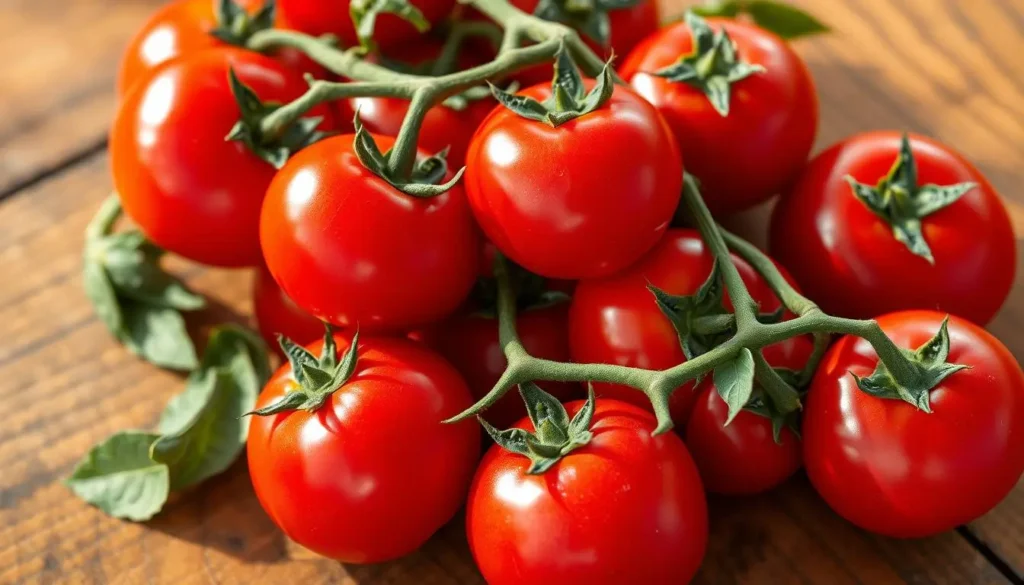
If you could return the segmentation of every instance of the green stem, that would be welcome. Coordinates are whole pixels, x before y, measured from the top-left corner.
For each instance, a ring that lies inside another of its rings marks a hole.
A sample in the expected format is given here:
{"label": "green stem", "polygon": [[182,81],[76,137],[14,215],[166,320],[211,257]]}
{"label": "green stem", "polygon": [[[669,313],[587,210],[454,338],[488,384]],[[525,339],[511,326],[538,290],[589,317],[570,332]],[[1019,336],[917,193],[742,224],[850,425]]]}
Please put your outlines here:
{"label": "green stem", "polygon": [[719,230],[727,245],[757,271],[765,280],[774,293],[787,308],[795,314],[802,315],[817,307],[816,304],[799,293],[786,279],[773,261],[755,246],[743,239],[723,229],[719,225]]}
{"label": "green stem", "polygon": [[114,225],[122,214],[122,207],[119,198],[116,194],[112,194],[105,199],[94,217],[92,218],[87,226],[85,233],[87,243],[93,243],[101,240],[111,232]]}
{"label": "green stem", "polygon": [[275,29],[268,29],[254,34],[247,42],[247,48],[259,52],[265,52],[272,49],[286,47],[297,49],[325,68],[334,73],[350,79],[369,81],[380,81],[403,82],[412,79],[430,79],[425,77],[396,72],[379,65],[364,60],[358,49],[342,50],[323,40],[300,32]]}
{"label": "green stem", "polygon": [[408,83],[398,84],[387,82],[359,82],[337,83],[317,80],[311,82],[310,87],[302,96],[276,110],[261,121],[260,130],[266,136],[275,136],[315,107],[328,102],[356,97],[377,97],[412,98],[414,91]]}

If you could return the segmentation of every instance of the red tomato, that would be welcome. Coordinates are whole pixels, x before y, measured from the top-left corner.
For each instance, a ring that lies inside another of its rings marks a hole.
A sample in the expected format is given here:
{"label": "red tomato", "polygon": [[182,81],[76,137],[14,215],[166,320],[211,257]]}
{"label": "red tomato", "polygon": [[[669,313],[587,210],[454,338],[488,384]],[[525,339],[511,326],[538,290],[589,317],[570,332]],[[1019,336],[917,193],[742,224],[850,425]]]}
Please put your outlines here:
{"label": "red tomato", "polygon": [[[134,36],[123,54],[119,70],[117,85],[118,95],[123,97],[135,83],[161,64],[178,57],[210,48],[227,46],[224,42],[211,35],[210,31],[218,26],[214,0],[175,0],[159,9]],[[326,71],[299,51],[292,49],[283,49],[275,52],[275,58],[287,65],[320,78],[328,76]],[[262,7],[264,0],[233,0],[253,14]]]}
{"label": "red tomato", "polygon": [[[361,339],[355,374],[316,411],[295,410],[268,416],[253,416],[248,437],[249,470],[258,499],[268,514],[289,538],[321,555],[346,562],[371,563],[394,559],[416,550],[460,508],[479,455],[480,434],[473,420],[449,426],[440,422],[471,406],[470,395],[459,375],[445,360],[416,343],[401,339]],[[257,409],[272,405],[296,387],[290,364],[283,365],[271,379],[257,401]],[[340,353],[348,349],[350,340],[336,335]],[[315,356],[321,352],[322,340],[307,347]]]}
{"label": "red tomato", "polygon": [[[363,166],[354,154],[352,134],[328,138],[301,151],[280,170],[268,190],[262,214],[260,235],[267,266],[287,294],[302,308],[321,319],[343,327],[357,327],[365,331],[400,331],[439,321],[456,310],[465,299],[475,281],[481,245],[461,184],[439,196],[421,199],[405,195]],[[382,151],[392,148],[393,138],[377,136],[376,141]]]}
{"label": "red tomato", "polygon": [[[496,108],[484,121],[471,142],[467,160],[466,186],[472,208],[487,237],[508,257],[530,271],[549,278],[572,279],[609,275],[631,264],[655,244],[667,228],[680,198],[682,168],[674,139],[657,112],[630,90],[617,85],[610,100],[597,110],[556,127],[521,117],[505,107]],[[542,101],[552,94],[550,86],[537,85],[522,93]],[[587,89],[593,86],[593,80],[587,80]]]}
{"label": "red tomato", "polygon": [[[314,36],[329,34],[337,35],[343,47],[357,46],[359,43],[350,13],[350,0],[276,0],[281,17],[298,30]],[[388,48],[415,40],[420,34],[411,23],[394,14],[382,13],[376,19],[373,36],[374,41],[382,48]],[[456,0],[410,0],[409,3],[419,9],[425,18],[432,23],[440,22],[455,9]]]}
{"label": "red tomato", "polygon": [[747,63],[763,65],[766,71],[732,83],[730,111],[726,117],[717,112],[702,91],[685,83],[671,81],[651,74],[675,63],[693,50],[691,31],[685,22],[676,23],[647,38],[629,56],[619,72],[637,92],[657,107],[677,137],[687,169],[700,180],[707,204],[714,213],[727,213],[750,207],[767,199],[786,188],[806,163],[815,138],[818,118],[818,103],[812,79],[804,63],[784,40],[751,24],[729,20],[707,19],[713,30],[724,29],[735,43],[739,59]]}
{"label": "red tomato", "polygon": [[253,298],[254,312],[260,334],[271,349],[281,355],[277,335],[280,334],[297,343],[304,345],[322,337],[324,333],[323,323],[297,306],[280,288],[265,267],[261,267],[256,273],[253,286]]}
{"label": "red tomato", "polygon": [[[592,426],[592,442],[571,452],[542,475],[526,475],[530,460],[494,445],[485,455],[472,483],[467,508],[467,532],[471,551],[486,581],[491,585],[620,585],[627,582],[648,585],[676,585],[690,581],[704,557],[708,533],[706,503],[699,476],[682,441],[671,433],[651,437],[657,421],[649,414],[626,403],[598,399]],[[581,408],[582,400],[565,405],[571,416]],[[516,426],[533,430],[528,419]]]}
{"label": "red tomato", "polygon": [[[969,321],[953,317],[949,321],[950,350],[947,362],[971,366],[950,375],[930,392],[931,414],[900,400],[877,398],[859,390],[853,376],[869,376],[879,361],[868,342],[851,336],[844,337],[829,350],[812,384],[805,404],[803,428],[803,453],[808,476],[819,493],[837,513],[864,529],[894,537],[925,537],[965,524],[988,512],[1013,489],[1024,470],[1024,378],[1016,359],[997,339]],[[899,347],[917,348],[937,333],[945,314],[931,311],[907,311],[888,314],[877,321]]]}
{"label": "red tomato", "polygon": [[[653,0],[640,0],[635,6],[609,10],[608,14],[610,26],[610,46],[604,46],[582,33],[581,36],[596,54],[606,57],[613,55],[620,56],[626,55],[647,36],[658,30],[659,20],[657,2]],[[511,0],[512,4],[521,10],[531,14],[536,10],[539,0]]]}
{"label": "red tomato", "polygon": [[[249,86],[265,101],[287,102],[301,96],[308,86],[299,74],[270,58],[246,50],[226,47],[204,51],[165,64],[137,86],[122,102],[111,130],[110,147],[114,184],[128,215],[153,242],[170,251],[200,263],[224,267],[256,266],[261,263],[258,229],[261,201],[275,173],[273,166],[260,159],[241,143],[224,140],[240,116],[239,109],[229,86],[228,71],[232,67],[242,82]],[[312,114],[327,117],[322,127],[330,127],[334,123],[329,110],[317,108]]]}
{"label": "red tomato", "polygon": [[[494,387],[508,364],[499,341],[497,319],[478,313],[467,313],[454,317],[435,328],[431,345],[449,360],[463,375],[475,400],[482,398]],[[517,332],[527,352],[534,357],[566,362],[570,360],[567,333],[568,303],[563,303],[519,311],[516,321]],[[514,389],[484,413],[484,418],[499,429],[507,428],[526,415],[525,404]],[[574,383],[538,382],[543,389],[563,401],[578,397],[581,393],[579,385]]]}
{"label": "red tomato", "polygon": [[[569,340],[573,361],[581,363],[607,363],[650,369],[666,369],[686,361],[676,330],[659,308],[647,285],[652,284],[671,294],[686,295],[695,293],[711,273],[714,258],[706,249],[697,231],[688,229],[671,229],[649,253],[628,269],[607,278],[580,281],[575,290],[569,314]],[[781,305],[766,283],[745,261],[734,256],[734,262],[762,313],[774,313]],[[696,397],[692,380],[673,392],[670,403],[672,418],[680,429],[689,418]],[[597,383],[594,388],[598,394],[650,408],[650,403],[643,393],[625,386]],[[793,345],[801,342],[790,340],[771,350],[787,355],[795,352]]]}
{"label": "red tomato", "polygon": [[[789,428],[783,427],[779,444],[775,442],[771,419],[746,410],[742,411],[726,426],[728,407],[719,395],[710,374],[697,389],[698,394],[685,430],[685,441],[699,470],[705,489],[713,493],[736,495],[756,494],[776,487],[795,473],[801,465],[801,451],[800,440]],[[765,357],[772,366],[798,370],[803,368],[812,351],[813,345],[807,337],[798,337],[785,344],[776,344],[765,349]]]}
{"label": "red tomato", "polygon": [[896,132],[870,132],[852,136],[818,155],[806,168],[790,193],[781,199],[771,220],[771,248],[773,255],[794,269],[794,276],[811,297],[828,313],[863,319],[899,309],[932,308],[957,315],[983,325],[990,321],[1010,293],[1016,264],[1016,243],[1008,214],[992,186],[973,165],[946,145],[920,135],[910,135],[911,149],[917,164],[918,184],[950,185],[965,182],[978,184],[954,203],[921,219],[923,233],[934,258],[934,265],[911,251],[894,237],[891,227],[855,196],[845,177],[849,175],[862,184],[874,185],[887,174],[900,151],[901,135]]}
{"label": "red tomato", "polygon": [[[437,153],[446,148],[450,148],[447,159],[450,167],[457,169],[465,166],[466,152],[474,132],[483,120],[497,104],[491,98],[470,101],[464,110],[455,110],[440,104],[429,110],[423,121],[419,136],[419,148],[431,154]],[[373,97],[361,97],[350,100],[351,107],[359,111],[360,119],[368,130],[374,133],[389,136],[397,136],[409,107],[409,101],[399,98]]]}

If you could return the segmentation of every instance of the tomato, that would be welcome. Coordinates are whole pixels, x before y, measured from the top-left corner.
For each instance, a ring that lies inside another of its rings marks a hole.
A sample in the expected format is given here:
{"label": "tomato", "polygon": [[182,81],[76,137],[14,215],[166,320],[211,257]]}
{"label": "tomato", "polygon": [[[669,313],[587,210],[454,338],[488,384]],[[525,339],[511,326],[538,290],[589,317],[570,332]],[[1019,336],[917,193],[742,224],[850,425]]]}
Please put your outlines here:
{"label": "tomato", "polygon": [[[805,404],[803,428],[803,452],[807,473],[816,490],[837,513],[862,528],[892,537],[923,537],[966,524],[990,510],[1013,489],[1024,470],[1024,376],[1016,359],[997,339],[967,320],[951,317],[948,328],[950,341],[947,363],[970,366],[948,376],[930,391],[931,414],[901,400],[878,398],[858,389],[854,376],[870,376],[879,360],[868,342],[851,336],[843,337],[829,350],[810,388]],[[899,347],[912,349],[921,346],[937,333],[945,314],[931,311],[907,311],[888,314],[878,319],[879,325]]]}
{"label": "tomato", "polygon": [[735,43],[739,61],[763,66],[765,71],[732,83],[730,105],[727,116],[720,114],[701,90],[686,83],[669,80],[652,74],[678,62],[681,57],[693,51],[692,28],[684,21],[662,29],[642,42],[627,58],[619,72],[637,92],[655,105],[677,137],[687,169],[700,180],[706,203],[715,214],[745,209],[766,200],[786,188],[806,162],[814,141],[818,118],[818,103],[810,73],[798,55],[780,38],[751,24],[729,20],[707,19],[714,31],[724,30]]}
{"label": "tomato", "polygon": [[[175,0],[160,8],[132,38],[122,57],[117,82],[117,94],[123,97],[136,82],[144,78],[159,65],[175,58],[210,48],[228,46],[209,33],[219,25],[215,9],[215,0]],[[275,57],[283,63],[305,73],[310,73],[319,78],[326,78],[327,72],[296,49],[282,49],[275,52]],[[252,14],[263,6],[263,0],[233,0]]]}
{"label": "tomato", "polygon": [[[530,460],[495,445],[487,452],[473,480],[467,506],[467,533],[472,554],[489,585],[619,585],[626,582],[648,585],[675,585],[688,582],[699,568],[707,543],[707,513],[705,499],[698,473],[680,438],[670,433],[651,437],[656,422],[653,416],[633,406],[613,400],[598,400],[591,428],[593,436],[590,442],[565,456],[544,474],[526,475]],[[585,403],[578,401],[565,405],[571,416]],[[533,430],[528,418],[516,426]]]}
{"label": "tomato", "polygon": [[[472,140],[467,158],[466,189],[475,215],[488,238],[508,257],[528,270],[549,278],[574,279],[608,275],[628,266],[656,243],[668,226],[680,196],[682,169],[675,141],[655,109],[629,90],[617,84],[609,101],[596,110],[556,127],[522,117],[504,107],[497,108],[485,119]],[[551,95],[551,87],[538,85],[522,93],[542,101]]]}
{"label": "tomato", "polygon": [[990,321],[1010,293],[1016,265],[1016,242],[1008,215],[993,187],[973,165],[946,145],[920,135],[909,135],[910,148],[916,164],[917,186],[929,184],[946,186],[968,182],[976,184],[952,204],[920,218],[920,228],[933,257],[933,264],[896,239],[891,226],[855,196],[846,176],[871,186],[886,176],[901,150],[901,135],[895,132],[871,132],[851,136],[820,154],[808,165],[790,192],[780,200],[771,220],[771,252],[793,270],[796,280],[826,312],[860,319],[901,309],[932,308],[961,316],[982,325]]}
{"label": "tomato", "polygon": [[[437,327],[432,339],[432,345],[458,369],[467,382],[474,399],[478,400],[488,393],[498,381],[507,364],[498,336],[498,322],[496,318],[475,312],[455,316]],[[534,357],[565,362],[570,361],[567,331],[568,303],[562,302],[554,305],[527,309],[519,312],[516,319],[517,332],[527,352]],[[507,428],[527,414],[517,391],[512,391],[485,412],[483,418],[499,428]],[[579,385],[574,383],[540,382],[542,388],[562,401],[577,397],[581,394]]]}
{"label": "tomato", "polygon": [[322,336],[324,331],[323,323],[297,306],[280,288],[266,268],[262,267],[256,272],[253,284],[253,299],[254,313],[259,332],[270,348],[281,355],[277,336],[279,334],[299,344],[305,344],[316,340]]}
{"label": "tomato", "polygon": [[[261,217],[260,235],[267,266],[280,286],[298,305],[316,317],[343,327],[358,327],[365,331],[403,331],[438,321],[457,310],[475,282],[481,245],[461,183],[435,198],[416,198],[402,193],[362,165],[354,154],[352,134],[325,139],[299,152],[278,173],[268,190]],[[393,138],[377,136],[376,141],[382,151],[392,148]]]}
{"label": "tomato", "polygon": [[[632,6],[607,10],[610,28],[610,45],[606,46],[589,36],[584,32],[580,32],[581,37],[594,52],[605,57],[609,57],[613,55],[623,56],[627,54],[646,37],[658,30],[659,22],[657,2],[650,0],[639,0]],[[523,11],[532,14],[536,10],[539,0],[510,0],[513,5]]]}
{"label": "tomato", "polygon": [[[276,0],[281,17],[297,29],[310,35],[317,36],[328,34],[337,35],[343,47],[355,46],[359,43],[350,13],[350,0]],[[411,23],[392,13],[381,13],[376,19],[373,35],[374,42],[383,49],[415,40],[420,34]],[[419,9],[428,21],[435,24],[447,17],[455,9],[456,0],[409,0],[409,4]]]}
{"label": "tomato", "polygon": [[[111,131],[110,148],[114,184],[127,214],[154,243],[170,251],[203,264],[229,267],[258,266],[262,261],[259,245],[258,229],[261,201],[276,170],[241,143],[224,140],[241,114],[228,84],[229,67],[265,101],[287,102],[303,94],[307,86],[299,73],[266,56],[236,48],[210,49],[170,62],[161,67],[129,93],[120,106]],[[310,113],[327,118],[321,128],[331,128],[333,120],[329,110],[319,108]]]}
{"label": "tomato", "polygon": [[[372,563],[398,558],[417,549],[460,509],[479,454],[480,435],[473,421],[448,425],[440,422],[471,406],[470,394],[457,372],[441,357],[412,341],[381,338],[360,340],[354,374],[313,411],[293,410],[251,418],[248,444],[249,471],[257,497],[266,512],[288,537],[314,552],[343,562]],[[283,365],[269,381],[256,403],[257,410],[273,405],[298,387],[290,364]],[[351,340],[340,335],[334,336],[340,353],[348,350]],[[323,340],[306,347],[316,357],[323,349]]]}
{"label": "tomato", "polygon": [[[581,363],[607,363],[650,369],[666,369],[687,361],[676,330],[659,308],[647,287],[650,283],[673,295],[689,295],[695,293],[711,273],[713,259],[696,230],[672,228],[649,253],[628,269],[609,277],[580,281],[575,289],[569,314],[569,341],[573,361]],[[734,257],[734,261],[753,298],[758,302],[762,313],[773,313],[781,305],[766,283],[744,260]],[[689,418],[696,396],[693,382],[689,382],[673,392],[670,402],[672,419],[681,428]],[[644,394],[632,388],[596,382],[595,389],[599,395],[629,402],[650,409],[650,403]],[[794,352],[793,344],[802,342],[790,340],[771,350],[787,355]]]}
{"label": "tomato", "polygon": [[[726,426],[729,408],[719,395],[712,378],[709,374],[697,389],[697,397],[685,429],[685,442],[699,470],[705,490],[714,493],[736,495],[756,494],[776,487],[795,473],[801,465],[801,448],[799,438],[787,427],[782,427],[778,443],[774,438],[772,421],[768,418],[744,409]],[[770,346],[764,350],[765,357],[772,366],[798,371],[803,368],[812,351],[812,342],[806,337],[798,337],[787,343]]]}

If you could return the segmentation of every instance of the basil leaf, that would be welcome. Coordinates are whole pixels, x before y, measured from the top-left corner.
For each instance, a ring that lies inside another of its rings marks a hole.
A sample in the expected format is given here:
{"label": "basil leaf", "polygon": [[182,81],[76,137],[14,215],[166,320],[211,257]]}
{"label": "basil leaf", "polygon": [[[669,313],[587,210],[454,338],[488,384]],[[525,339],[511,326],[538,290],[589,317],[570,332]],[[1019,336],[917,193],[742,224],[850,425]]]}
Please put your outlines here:
{"label": "basil leaf", "polygon": [[151,445],[157,440],[158,435],[137,431],[124,431],[114,435],[92,448],[65,483],[77,496],[99,508],[111,516],[137,521],[148,520],[161,510],[168,497],[170,485],[168,467],[151,459],[149,454]]}
{"label": "basil leaf", "polygon": [[715,369],[713,375],[713,380],[718,393],[728,406],[728,415],[725,423],[727,426],[744,407],[750,399],[753,393],[755,366],[753,356],[749,349],[743,348],[733,360],[722,365]]}
{"label": "basil leaf", "polygon": [[134,353],[152,363],[161,367],[180,370],[188,370],[196,367],[197,361],[194,347],[186,329],[183,317],[177,310],[152,306],[128,300],[122,299],[121,307],[124,320],[124,329],[118,334],[121,341]]}
{"label": "basil leaf", "polygon": [[808,13],[796,7],[784,3],[767,0],[752,0],[744,6],[757,25],[776,34],[785,39],[792,39],[800,37],[829,32],[829,27]]}

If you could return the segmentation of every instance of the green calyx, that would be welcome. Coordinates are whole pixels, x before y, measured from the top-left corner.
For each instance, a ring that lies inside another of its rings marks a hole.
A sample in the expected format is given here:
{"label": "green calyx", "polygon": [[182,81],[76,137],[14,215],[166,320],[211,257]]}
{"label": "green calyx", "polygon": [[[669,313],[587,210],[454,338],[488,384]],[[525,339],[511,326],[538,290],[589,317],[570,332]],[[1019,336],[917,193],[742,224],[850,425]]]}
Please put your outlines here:
{"label": "green calyx", "polygon": [[439,183],[448,172],[447,158],[448,148],[430,157],[417,161],[408,180],[396,176],[389,170],[388,161],[392,154],[391,150],[382,153],[373,137],[362,124],[357,110],[354,123],[355,128],[354,151],[362,165],[400,191],[413,197],[424,198],[434,197],[445,193],[458,183],[465,171],[465,166],[457,172],[452,179],[444,183]]}
{"label": "green calyx", "polygon": [[273,28],[276,12],[275,0],[265,0],[264,4],[255,14],[251,15],[240,5],[234,0],[217,0],[216,8],[217,26],[208,33],[225,43],[236,46],[244,47],[249,38],[256,33]]}
{"label": "green calyx", "polygon": [[271,135],[264,132],[261,128],[262,121],[282,106],[282,104],[261,101],[254,91],[239,79],[232,68],[229,72],[229,85],[239,107],[240,117],[225,139],[242,143],[253,153],[276,168],[281,168],[292,154],[330,135],[317,129],[324,117],[311,117],[301,118],[284,128],[281,132]]}
{"label": "green calyx", "polygon": [[566,409],[556,398],[545,392],[532,382],[519,384],[519,391],[526,405],[529,418],[535,429],[534,434],[519,428],[499,430],[478,416],[479,422],[498,445],[509,451],[530,458],[531,464],[526,473],[532,475],[543,474],[569,453],[589,443],[593,436],[589,428],[593,418],[596,399],[591,385],[588,390],[588,398],[585,404],[570,420]]}
{"label": "green calyx", "polygon": [[350,346],[346,353],[339,359],[331,325],[325,325],[324,343],[319,357],[315,356],[304,348],[283,336],[278,336],[279,343],[290,364],[297,387],[275,403],[249,413],[260,416],[267,416],[294,410],[314,411],[321,407],[331,395],[349,380],[355,371],[357,363],[359,332],[355,333]]}
{"label": "green calyx", "polygon": [[[516,311],[534,310],[550,307],[570,300],[570,296],[564,292],[548,289],[548,280],[527,270],[504,258],[510,287],[516,301]],[[496,277],[482,277],[477,280],[470,296],[474,303],[478,308],[477,313],[492,318],[497,316],[498,292],[498,283]]]}
{"label": "green calyx", "polygon": [[112,229],[123,212],[118,197],[114,195],[106,200],[87,229],[83,268],[83,280],[85,291],[97,315],[113,335],[133,353],[158,366],[176,370],[191,370],[198,365],[195,348],[187,332],[182,312],[204,309],[205,299],[187,288],[182,282],[165,272],[159,264],[165,252],[147,240],[139,230],[116,232]]}
{"label": "green calyx", "polygon": [[593,88],[587,93],[581,74],[565,46],[563,44],[556,54],[551,96],[542,102],[531,97],[512,94],[491,84],[491,93],[500,104],[518,115],[528,119],[543,122],[555,127],[599,109],[611,98],[615,88],[609,63],[605,63]]}
{"label": "green calyx", "polygon": [[540,0],[534,11],[534,15],[549,21],[557,22],[567,25],[606,48],[610,46],[611,38],[611,31],[609,11],[631,8],[640,4],[642,0]]}
{"label": "green calyx", "polygon": [[671,81],[685,83],[703,92],[716,111],[723,117],[729,115],[732,84],[751,76],[766,71],[763,66],[742,61],[738,56],[736,46],[724,29],[714,32],[701,17],[692,12],[686,12],[685,21],[691,31],[693,39],[693,52],[682,56],[678,62],[652,74]]}
{"label": "green calyx", "polygon": [[860,183],[850,176],[845,177],[853,193],[865,206],[891,226],[894,237],[903,244],[914,254],[934,265],[935,260],[922,231],[922,219],[954,203],[978,184],[967,182],[944,186],[932,185],[918,185],[917,169],[908,135],[903,134],[900,151],[890,171],[874,186]]}
{"label": "green calyx", "polygon": [[915,375],[909,380],[898,382],[880,360],[872,375],[862,378],[852,374],[860,390],[880,398],[902,400],[927,413],[931,413],[930,400],[930,391],[950,375],[969,367],[968,365],[947,363],[950,345],[947,316],[943,321],[936,335],[915,350],[902,350],[912,367]]}
{"label": "green calyx", "polygon": [[350,15],[355,27],[357,35],[363,48],[369,50],[375,46],[373,36],[377,17],[382,14],[388,13],[396,15],[409,22],[421,33],[425,33],[431,28],[431,24],[417,7],[405,0],[351,0],[350,5]]}

